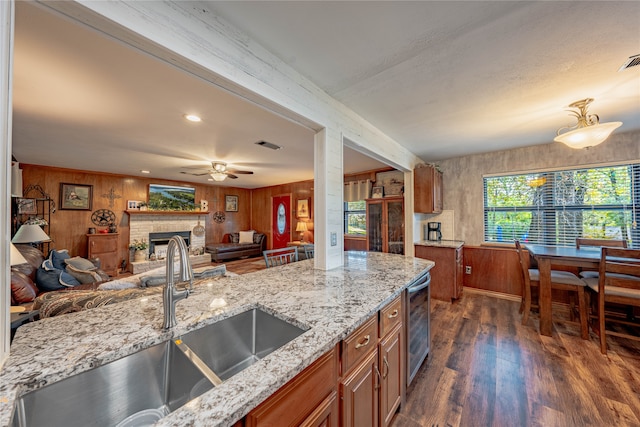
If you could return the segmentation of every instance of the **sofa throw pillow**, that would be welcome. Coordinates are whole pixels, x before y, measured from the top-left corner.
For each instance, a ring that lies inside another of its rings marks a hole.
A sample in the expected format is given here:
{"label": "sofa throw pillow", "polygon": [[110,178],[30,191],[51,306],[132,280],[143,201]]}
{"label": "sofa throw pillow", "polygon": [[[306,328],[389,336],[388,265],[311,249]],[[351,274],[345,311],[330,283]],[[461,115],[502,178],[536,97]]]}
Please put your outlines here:
{"label": "sofa throw pillow", "polygon": [[66,266],[71,266],[77,270],[92,271],[98,269],[92,262],[87,259],[78,256],[71,258],[65,260]]}
{"label": "sofa throw pillow", "polygon": [[81,283],[73,277],[62,270],[56,269],[47,269],[40,267],[36,272],[36,285],[41,292],[47,292],[59,290],[69,287],[76,286]]}
{"label": "sofa throw pillow", "polygon": [[254,243],[253,240],[254,230],[249,230],[251,231],[240,231],[239,234],[239,243]]}
{"label": "sofa throw pillow", "polygon": [[81,283],[84,284],[98,282],[102,280],[101,276],[93,270],[84,270],[76,268],[73,264],[68,264],[66,270],[68,273]]}
{"label": "sofa throw pillow", "polygon": [[60,270],[63,270],[65,267],[65,260],[69,259],[70,257],[68,250],[64,249],[62,250],[58,250],[52,249],[49,253],[48,259],[51,261],[53,268]]}
{"label": "sofa throw pillow", "polygon": [[253,242],[256,244],[261,244],[264,236],[264,234],[255,232],[253,236]]}
{"label": "sofa throw pillow", "polygon": [[239,243],[239,233],[235,232],[230,234],[230,239],[231,243]]}

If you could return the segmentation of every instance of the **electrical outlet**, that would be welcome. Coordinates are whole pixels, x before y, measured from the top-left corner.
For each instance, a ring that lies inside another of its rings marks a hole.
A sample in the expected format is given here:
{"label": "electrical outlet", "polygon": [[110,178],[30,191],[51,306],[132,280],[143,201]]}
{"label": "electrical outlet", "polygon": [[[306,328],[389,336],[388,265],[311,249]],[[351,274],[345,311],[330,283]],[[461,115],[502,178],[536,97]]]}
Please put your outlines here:
{"label": "electrical outlet", "polygon": [[331,246],[337,246],[337,233],[333,232],[330,234],[330,238],[331,242],[330,241]]}
{"label": "electrical outlet", "polygon": [[465,274],[466,274],[470,275],[472,272],[472,267],[470,266],[465,266]]}

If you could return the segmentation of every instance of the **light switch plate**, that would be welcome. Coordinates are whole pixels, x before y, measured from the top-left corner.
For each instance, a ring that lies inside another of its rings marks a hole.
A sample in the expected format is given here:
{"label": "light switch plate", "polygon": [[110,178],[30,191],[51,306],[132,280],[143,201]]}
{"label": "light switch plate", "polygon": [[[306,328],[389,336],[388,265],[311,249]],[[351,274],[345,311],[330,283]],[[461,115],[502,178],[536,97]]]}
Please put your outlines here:
{"label": "light switch plate", "polygon": [[333,232],[330,233],[331,246],[337,246],[337,233]]}

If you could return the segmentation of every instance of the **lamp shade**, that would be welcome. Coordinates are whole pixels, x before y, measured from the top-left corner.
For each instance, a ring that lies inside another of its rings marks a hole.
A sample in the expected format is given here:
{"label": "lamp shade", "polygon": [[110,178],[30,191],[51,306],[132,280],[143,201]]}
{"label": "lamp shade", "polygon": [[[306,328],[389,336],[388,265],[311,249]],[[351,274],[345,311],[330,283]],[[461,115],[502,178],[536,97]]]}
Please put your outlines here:
{"label": "lamp shade", "polygon": [[12,243],[37,243],[51,240],[50,238],[43,230],[40,226],[33,224],[23,224],[12,239]]}
{"label": "lamp shade", "polygon": [[604,123],[576,129],[559,135],[554,138],[554,141],[563,143],[572,148],[580,149],[598,145],[606,140],[614,130],[621,126],[623,122],[607,122],[609,123]]}
{"label": "lamp shade", "polygon": [[300,221],[297,223],[296,230],[298,232],[304,232],[308,231],[307,227],[305,222]]}
{"label": "lamp shade", "polygon": [[24,264],[28,262],[21,253],[13,244],[14,243],[10,243],[10,265],[12,266],[22,264]]}

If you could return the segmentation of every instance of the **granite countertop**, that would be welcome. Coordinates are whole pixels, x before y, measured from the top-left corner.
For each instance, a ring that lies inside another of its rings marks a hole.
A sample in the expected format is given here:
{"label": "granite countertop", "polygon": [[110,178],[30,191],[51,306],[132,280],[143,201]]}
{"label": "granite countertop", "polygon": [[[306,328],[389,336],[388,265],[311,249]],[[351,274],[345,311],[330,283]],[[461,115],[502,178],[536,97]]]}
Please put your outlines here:
{"label": "granite countertop", "polygon": [[163,312],[161,295],[129,301],[41,320],[19,328],[12,344],[10,356],[0,374],[0,426],[9,425],[16,396],[90,369],[236,314],[258,307],[300,326],[309,327],[306,332],[258,362],[160,420],[155,426],[230,426],[246,414],[359,326],[374,313],[397,296],[417,275],[435,265],[431,261],[398,255],[361,252],[345,252],[344,266],[326,271],[313,269],[313,260],[307,260],[254,273],[217,279],[203,279],[189,298],[178,302],[176,308],[177,326],[169,331],[162,331]]}
{"label": "granite countertop", "polygon": [[454,248],[456,249],[461,247],[465,244],[463,241],[449,240],[441,240],[437,241],[429,240],[421,240],[413,243],[416,245],[438,247]]}

